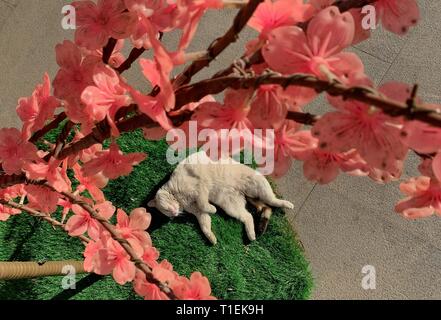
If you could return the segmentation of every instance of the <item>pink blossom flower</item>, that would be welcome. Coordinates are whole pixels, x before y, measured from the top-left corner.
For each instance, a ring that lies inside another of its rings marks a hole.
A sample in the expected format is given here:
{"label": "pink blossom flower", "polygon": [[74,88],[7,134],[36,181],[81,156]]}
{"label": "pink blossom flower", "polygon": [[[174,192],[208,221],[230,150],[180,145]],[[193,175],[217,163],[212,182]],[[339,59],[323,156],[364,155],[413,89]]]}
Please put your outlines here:
{"label": "pink blossom flower", "polygon": [[138,255],[142,256],[144,252],[144,248],[151,247],[152,243],[149,234],[145,231],[150,224],[151,219],[151,215],[143,208],[137,208],[132,211],[129,217],[123,210],[119,209],[117,212],[117,222],[116,229],[123,238],[127,240]]}
{"label": "pink blossom flower", "polygon": [[200,105],[196,111],[193,120],[196,120],[201,127],[214,129],[215,130],[235,128],[239,130],[244,129],[251,129],[254,127],[248,117],[251,107],[250,102],[252,92],[248,90],[229,90],[226,91],[223,105],[217,102],[206,102]]}
{"label": "pink blossom flower", "polygon": [[134,281],[134,290],[138,295],[142,296],[146,300],[169,300],[168,296],[163,292],[160,290],[158,286],[147,281],[144,273],[138,270],[137,269],[136,275]]}
{"label": "pink blossom flower", "polygon": [[17,113],[19,116],[23,123],[23,139],[28,140],[34,132],[44,127],[46,121],[51,119],[53,117],[55,109],[60,105],[59,101],[51,95],[51,90],[49,77],[47,73],[45,73],[42,84],[37,85],[31,97],[18,99]]}
{"label": "pink blossom flower", "polygon": [[87,190],[95,201],[99,203],[104,202],[105,198],[103,193],[101,189],[103,189],[107,184],[109,179],[104,176],[103,174],[99,173],[95,175],[88,177],[82,175],[81,168],[77,163],[73,168],[74,173],[77,180],[78,180],[79,184],[76,189],[76,193],[77,192],[81,193]]}
{"label": "pink blossom flower", "polygon": [[[84,261],[84,265],[85,271],[90,272],[94,272],[94,270],[97,270],[97,273],[100,272],[99,267],[95,266],[98,264],[96,263],[98,252],[101,250],[105,250],[105,246],[107,239],[103,241],[104,236],[100,237],[102,238],[98,238],[91,241],[87,243],[83,256],[85,257]],[[99,273],[104,275],[104,272]],[[103,271],[105,270],[100,270]]]}
{"label": "pink blossom flower", "polygon": [[282,87],[275,85],[262,85],[257,91],[256,96],[251,104],[251,110],[249,117],[255,128],[278,128],[285,119],[288,111],[288,109],[294,109],[285,96],[284,98]]}
{"label": "pink blossom flower", "polygon": [[342,171],[359,175],[361,170],[364,169],[364,164],[358,156],[357,158],[357,153],[354,149],[343,153],[323,151],[318,146],[318,140],[314,138],[309,130],[296,132],[292,137],[291,150],[290,150],[293,157],[303,161],[303,170],[305,177],[309,180],[316,181],[320,184],[326,184],[332,182],[338,175]]}
{"label": "pink blossom flower", "polygon": [[153,33],[169,31],[176,27],[177,22],[175,18],[177,14],[177,4],[170,4],[165,0],[124,0],[129,11],[137,15],[138,19],[134,30],[132,33],[131,38],[133,45],[137,48],[141,48],[150,49],[152,46],[150,39],[149,29],[153,27]]}
{"label": "pink blossom flower", "polygon": [[112,133],[114,136],[118,136],[119,132],[114,122],[114,116],[121,107],[129,105],[131,101],[130,97],[126,95],[127,91],[116,72],[108,66],[99,63],[95,68],[93,79],[96,86],[89,86],[82,92],[81,99],[83,103],[87,106],[87,109],[91,116],[96,122],[101,121],[107,118],[112,128]]}
{"label": "pink blossom flower", "polygon": [[93,85],[93,81],[92,77],[94,68],[96,61],[95,59],[83,59],[81,51],[73,42],[66,40],[63,43],[56,46],[56,57],[57,63],[60,67],[60,68],[53,82],[55,96],[61,99],[69,99],[72,104],[76,105],[75,100],[79,100],[82,92],[88,85]]}
{"label": "pink blossom flower", "polygon": [[142,59],[140,61],[141,68],[144,75],[150,82],[153,87],[157,86],[161,89],[157,97],[161,102],[165,110],[170,112],[174,107],[175,101],[174,90],[170,80],[171,73],[174,66],[173,61],[170,55],[159,40],[157,38],[151,27],[148,30],[154,52],[154,60]]}
{"label": "pink blossom flower", "polygon": [[18,184],[13,186],[2,189],[0,189],[0,198],[9,201],[26,196],[26,192],[25,185],[23,184]]}
{"label": "pink blossom flower", "polygon": [[311,4],[304,4],[302,0],[278,0],[274,1],[270,0],[266,0],[258,6],[251,19],[249,20],[248,25],[260,33],[262,38],[266,38],[266,35],[272,30],[282,26],[292,26],[300,22],[303,22],[309,18],[313,12]]}
{"label": "pink blossom flower", "polygon": [[[404,124],[401,134],[403,143],[416,151],[423,154],[436,154],[432,162],[431,162],[433,173],[440,182],[441,180],[441,129],[419,121],[408,121]],[[432,104],[430,105],[423,105],[428,109],[437,110],[441,110],[441,106]]]}
{"label": "pink blossom flower", "polygon": [[207,278],[203,276],[200,272],[196,272],[191,275],[190,280],[184,277],[180,277],[179,280],[174,283],[172,287],[173,291],[179,300],[215,300],[216,298],[211,295],[211,289],[210,284]]}
{"label": "pink blossom flower", "polygon": [[[66,224],[66,229],[71,236],[77,236],[82,235],[87,232],[89,236],[93,239],[99,239],[102,228],[98,222],[87,211],[77,204],[73,204],[72,209],[74,215],[70,217]],[[107,201],[100,204],[95,205],[94,208],[101,217],[107,220],[112,217],[116,209],[109,201]]]}
{"label": "pink blossom flower", "polygon": [[118,242],[109,237],[106,244],[105,248],[99,250],[97,254],[96,263],[94,270],[97,274],[105,275],[111,273],[114,279],[118,284],[123,285],[128,282],[134,280],[136,273],[136,268],[134,263],[130,260],[130,256]]}
{"label": "pink blossom flower", "polygon": [[93,176],[101,172],[106,177],[110,179],[115,179],[121,176],[127,175],[131,173],[134,165],[136,165],[146,159],[146,155],[142,153],[133,153],[125,155],[123,154],[116,143],[112,143],[108,150],[97,152],[97,157],[84,164],[82,171],[85,177]]}
{"label": "pink blossom flower", "polygon": [[173,271],[173,266],[166,260],[164,260],[152,268],[152,274],[154,278],[163,283],[168,284],[172,284],[178,279],[178,275],[177,273]]}
{"label": "pink blossom flower", "polygon": [[[353,43],[351,44],[356,44],[360,42],[369,38],[371,33],[369,29],[363,28],[362,21],[364,17],[361,8],[355,8],[348,11],[352,16],[354,20],[354,25],[355,29]],[[310,0],[309,3],[315,8],[316,12],[318,12],[330,6],[332,6],[335,1],[333,0]]]}
{"label": "pink blossom flower", "polygon": [[84,252],[85,259],[84,264],[85,270],[89,272],[93,272],[97,274],[104,275],[112,274],[113,278],[118,284],[123,285],[128,282],[132,281],[135,277],[136,269],[135,264],[130,259],[130,257],[121,245],[116,241],[111,238],[109,234],[105,232],[100,232],[98,237],[88,243]]}
{"label": "pink blossom flower", "polygon": [[[71,189],[71,182],[67,175],[67,161],[63,162],[55,159],[56,158],[51,158],[48,164],[42,161],[30,163],[25,164],[23,169],[26,173],[27,178],[33,180],[40,181],[47,180],[48,184],[52,186],[57,192],[69,192]],[[63,163],[62,167],[59,166]]]}
{"label": "pink blossom flower", "polygon": [[285,120],[275,132],[275,139],[274,143],[275,147],[274,152],[274,160],[275,162],[274,171],[272,175],[273,177],[278,178],[286,174],[292,165],[293,153],[296,149],[297,145],[296,146],[297,141],[294,137],[296,133],[299,129],[300,125],[295,122],[291,120]]}
{"label": "pink blossom flower", "polygon": [[4,128],[0,130],[0,162],[5,173],[9,175],[15,174],[19,174],[25,164],[34,160],[38,160],[37,152],[37,148],[32,144],[22,139],[22,135],[20,131],[14,128]]}
{"label": "pink blossom flower", "polygon": [[[314,126],[312,130],[313,135],[320,140],[319,146],[324,150],[338,152],[345,152],[352,149],[356,149],[369,166],[383,170],[392,171],[396,170],[396,160],[402,160],[406,157],[408,149],[401,141],[400,127],[401,125],[400,120],[394,119],[385,114],[378,109],[356,101],[344,101],[341,99],[332,99],[331,103],[339,111],[328,113],[321,117]],[[379,89],[385,94],[394,88],[398,91],[402,89],[400,84],[392,85],[388,84]],[[404,95],[400,99],[406,99]]]}
{"label": "pink blossom flower", "polygon": [[49,215],[56,211],[59,197],[57,193],[53,191],[46,187],[34,185],[26,185],[25,189],[27,193],[27,198],[29,202],[29,207],[40,211]]}
{"label": "pink blossom flower", "polygon": [[377,9],[378,15],[381,20],[383,26],[388,30],[394,33],[401,35],[406,34],[411,26],[415,26],[418,22],[420,18],[420,14],[418,5],[416,0],[380,0],[375,2],[375,8]]}
{"label": "pink blossom flower", "polygon": [[146,246],[148,247],[144,247],[144,252],[141,258],[143,262],[144,262],[152,268],[158,265],[158,263],[157,261],[159,257],[159,252],[155,247],[151,246]]}
{"label": "pink blossom flower", "polygon": [[[109,66],[110,66],[115,69],[119,67],[125,60],[124,56],[121,52],[124,46],[124,39],[119,39],[121,40],[117,40],[116,44],[108,62]],[[82,48],[85,56],[90,60],[91,64],[93,64],[93,60],[95,60],[95,64],[98,64],[102,62],[103,54],[103,48],[98,49],[94,50],[90,50],[83,48]]]}
{"label": "pink blossom flower", "polygon": [[9,216],[20,214],[21,212],[20,210],[6,206],[7,205],[0,204],[0,221],[6,221],[11,217]]}
{"label": "pink blossom flower", "polygon": [[[86,149],[81,150],[79,153],[73,155],[68,158],[68,163],[70,167],[74,167],[76,163],[80,160],[81,162],[85,163],[95,158],[96,157],[96,153],[102,151],[102,145],[97,143]],[[82,139],[85,135],[81,132],[77,132],[72,142],[76,142]]]}
{"label": "pink blossom flower", "polygon": [[321,78],[327,78],[327,73],[330,72],[338,76],[342,75],[339,65],[342,61],[352,64],[352,69],[356,72],[363,72],[359,67],[363,65],[357,55],[350,53],[341,51],[352,43],[354,36],[354,20],[349,12],[341,13],[337,7],[331,6],[319,12],[309,23],[306,33],[300,28],[296,26],[287,26],[278,28],[272,31],[268,36],[269,40],[262,50],[263,55],[270,68],[274,70],[285,74],[300,73],[308,73],[313,74]]}
{"label": "pink blossom flower", "polygon": [[92,50],[98,49],[104,47],[107,43],[109,38],[122,39],[129,37],[135,26],[136,20],[136,16],[126,10],[123,0],[98,0],[97,5],[92,1],[84,0],[86,1],[76,1],[71,4],[76,8],[76,21],[77,23],[75,35],[75,41],[78,45],[86,48]]}
{"label": "pink blossom flower", "polygon": [[165,112],[173,109],[175,105],[175,96],[173,87],[170,81],[170,75],[174,65],[172,59],[168,53],[157,38],[153,30],[153,26],[146,19],[146,23],[149,26],[147,31],[149,35],[151,43],[155,53],[154,60],[142,59],[140,60],[140,64],[143,74],[150,82],[153,87],[158,87],[160,90],[158,94],[154,97],[145,95],[133,88],[129,88],[131,94],[134,101],[138,104],[139,110],[161,125],[166,131],[172,128],[172,124]]}
{"label": "pink blossom flower", "polygon": [[412,178],[400,185],[400,190],[409,197],[403,200],[402,200],[396,205],[395,210],[400,213],[405,217],[411,219],[421,218],[430,216],[434,214],[441,216],[441,184],[435,179],[423,176],[423,177]]}
{"label": "pink blossom flower", "polygon": [[59,198],[57,204],[63,208],[62,211],[62,216],[61,223],[65,223],[64,222],[67,216],[72,209],[73,204],[70,201],[63,198]]}

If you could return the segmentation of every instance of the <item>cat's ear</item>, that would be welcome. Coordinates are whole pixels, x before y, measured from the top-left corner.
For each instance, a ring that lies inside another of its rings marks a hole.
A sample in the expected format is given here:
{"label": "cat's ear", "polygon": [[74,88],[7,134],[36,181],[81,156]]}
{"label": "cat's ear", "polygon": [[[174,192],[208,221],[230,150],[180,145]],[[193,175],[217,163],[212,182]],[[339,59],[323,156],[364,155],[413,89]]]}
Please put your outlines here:
{"label": "cat's ear", "polygon": [[155,199],[153,199],[148,202],[148,206],[154,208],[156,207],[156,203]]}

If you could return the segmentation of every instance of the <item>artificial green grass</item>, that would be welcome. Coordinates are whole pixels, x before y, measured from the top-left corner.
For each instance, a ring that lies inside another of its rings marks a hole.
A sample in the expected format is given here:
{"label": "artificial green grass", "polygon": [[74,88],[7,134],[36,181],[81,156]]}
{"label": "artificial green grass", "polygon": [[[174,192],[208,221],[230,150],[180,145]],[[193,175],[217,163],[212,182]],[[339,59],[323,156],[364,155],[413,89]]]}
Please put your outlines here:
{"label": "artificial green grass", "polygon": [[[156,210],[151,210],[153,218],[150,232],[155,246],[160,250],[162,259],[168,259],[179,273],[189,276],[194,271],[200,271],[210,279],[214,296],[224,299],[308,299],[312,285],[312,279],[307,262],[286,218],[281,210],[275,210],[266,233],[251,243],[247,242],[243,226],[241,223],[221,213],[213,216],[213,230],[219,240],[217,246],[211,246],[200,231],[195,218],[191,216],[186,216],[170,221]],[[0,223],[0,261],[35,261],[75,259],[82,259],[83,247],[79,240],[70,238],[60,230],[56,230],[45,222],[23,214],[13,217],[6,222]],[[118,142],[124,152],[142,151],[148,153],[148,158],[136,168],[130,176],[111,181],[105,191],[106,195],[115,205],[129,212],[134,208],[145,205],[153,196],[157,188],[165,182],[174,168],[165,161],[165,153],[168,146],[165,142],[153,142],[143,139],[141,131],[122,135]],[[62,276],[8,281],[0,281],[0,299],[139,299],[132,289],[131,285],[121,286],[117,285],[110,276],[84,275],[77,275],[77,288],[73,290],[63,290],[61,284]],[[47,138],[53,140],[54,133]]]}

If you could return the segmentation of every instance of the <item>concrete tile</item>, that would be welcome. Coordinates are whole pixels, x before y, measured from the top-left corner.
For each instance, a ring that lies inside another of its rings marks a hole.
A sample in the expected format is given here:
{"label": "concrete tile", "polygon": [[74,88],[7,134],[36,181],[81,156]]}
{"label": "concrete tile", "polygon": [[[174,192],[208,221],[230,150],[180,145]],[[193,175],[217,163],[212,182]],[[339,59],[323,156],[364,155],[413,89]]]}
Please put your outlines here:
{"label": "concrete tile", "polygon": [[395,80],[411,83],[420,83],[419,95],[428,102],[441,103],[441,90],[439,85],[439,81],[441,72],[441,22],[439,19],[439,12],[441,12],[441,2],[437,1],[421,1],[423,11],[421,24],[415,28],[407,43],[392,65],[384,80],[384,81]]}
{"label": "concrete tile", "polygon": [[[344,196],[325,187],[317,186],[295,221],[294,225],[305,248],[307,257],[311,263],[316,285],[313,298],[318,299],[386,299],[421,298],[441,298],[441,289],[439,285],[439,268],[441,264],[441,251],[437,248],[403,230],[396,228],[382,217],[382,210],[367,209],[363,204],[351,200],[351,195]],[[363,277],[361,269],[366,265],[375,266],[377,279],[376,290],[365,291],[360,284]]]}
{"label": "concrete tile", "polygon": [[312,191],[315,185],[315,183],[307,180],[303,175],[302,166],[301,162],[296,161],[290,171],[283,177],[277,180],[276,179],[277,185],[276,191],[280,194],[286,199],[294,204],[294,209],[290,210],[285,210],[287,214],[287,218],[292,222],[294,222],[296,216],[300,211],[304,203],[307,199],[309,195]]}
{"label": "concrete tile", "polygon": [[3,26],[6,22],[9,16],[10,16],[13,9],[11,6],[3,2],[0,2],[0,31],[2,30]]}
{"label": "concrete tile", "polygon": [[0,57],[0,67],[2,71],[2,77],[0,77],[0,93],[2,109],[0,120],[0,126],[18,126],[19,122],[15,112],[18,98],[30,95],[37,83],[41,82],[44,72],[48,71],[52,80],[57,72],[54,46],[65,38],[72,38],[72,32],[64,30],[61,26],[61,10],[63,6],[70,3],[70,1],[53,1],[35,0],[33,1],[17,1],[16,6],[1,30],[0,35],[0,42],[2,46],[2,53]]}
{"label": "concrete tile", "polygon": [[409,35],[404,36],[400,37],[385,30],[380,26],[378,28],[372,31],[372,36],[367,40],[354,46],[357,49],[381,60],[389,63],[393,62],[395,58],[399,53],[405,44],[407,39],[408,39]]}

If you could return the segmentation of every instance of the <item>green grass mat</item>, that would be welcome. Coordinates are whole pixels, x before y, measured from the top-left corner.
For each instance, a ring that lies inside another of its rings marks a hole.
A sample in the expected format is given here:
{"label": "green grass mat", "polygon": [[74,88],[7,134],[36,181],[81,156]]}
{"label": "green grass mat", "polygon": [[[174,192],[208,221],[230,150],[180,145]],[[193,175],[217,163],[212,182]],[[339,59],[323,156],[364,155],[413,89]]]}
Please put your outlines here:
{"label": "green grass mat", "polygon": [[[309,268],[301,249],[282,211],[276,209],[266,232],[251,244],[247,242],[243,225],[239,222],[221,213],[213,216],[213,229],[218,239],[218,244],[214,247],[210,246],[200,231],[195,218],[190,215],[170,221],[156,211],[152,212],[153,220],[150,230],[154,245],[161,251],[161,258],[167,258],[179,273],[189,275],[193,271],[200,271],[210,279],[214,295],[222,299],[307,299],[312,288],[312,279]],[[81,259],[83,247],[79,240],[68,237],[61,230],[55,230],[46,222],[21,214],[10,219],[5,223],[0,223],[0,261],[35,261],[75,259]],[[173,169],[165,160],[165,152],[168,146],[163,142],[152,142],[144,140],[141,131],[123,135],[118,141],[124,152],[142,151],[148,153],[148,159],[136,168],[131,176],[112,181],[105,191],[106,195],[115,205],[129,212],[134,208],[145,205],[150,200],[158,186],[164,182]],[[133,292],[131,285],[118,286],[111,277],[91,275],[77,275],[77,288],[73,290],[62,290],[62,277],[53,277],[8,281],[0,281],[0,299],[140,299]]]}

